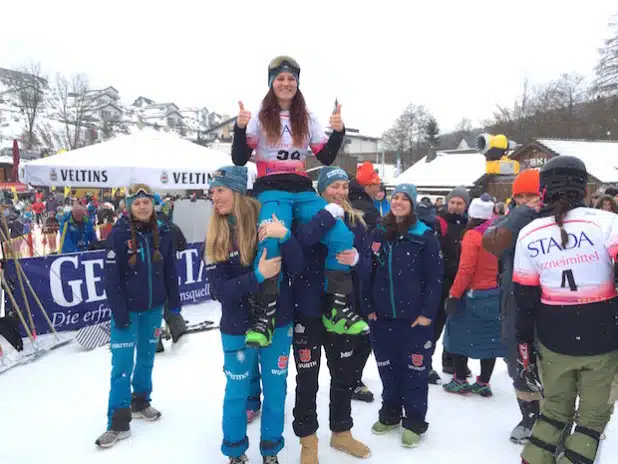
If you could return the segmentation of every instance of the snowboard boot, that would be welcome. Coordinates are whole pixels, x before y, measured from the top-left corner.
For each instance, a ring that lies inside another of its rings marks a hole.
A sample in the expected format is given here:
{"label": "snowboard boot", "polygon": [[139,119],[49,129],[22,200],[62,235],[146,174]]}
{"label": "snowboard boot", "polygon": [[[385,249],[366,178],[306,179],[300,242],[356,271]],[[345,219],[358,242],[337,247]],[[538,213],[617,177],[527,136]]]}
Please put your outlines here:
{"label": "snowboard boot", "polygon": [[252,327],[246,332],[245,342],[247,346],[260,348],[270,346],[274,332],[275,326],[275,318],[278,295],[277,280],[270,279],[264,282],[264,287],[262,292],[255,298],[250,300],[253,323]]}
{"label": "snowboard boot", "polygon": [[318,439],[316,433],[305,437],[300,438],[301,450],[300,464],[318,464]]}
{"label": "snowboard boot", "polygon": [[355,389],[352,395],[352,400],[362,401],[365,402],[370,403],[374,401],[374,396],[372,392],[361,382]]}
{"label": "snowboard boot", "polygon": [[399,423],[391,425],[385,424],[380,421],[377,421],[372,427],[372,432],[376,435],[383,435],[389,432],[398,428],[400,424]]}
{"label": "snowboard boot", "polygon": [[161,416],[161,412],[151,406],[149,401],[147,401],[143,395],[139,395],[133,394],[132,403],[131,405],[132,417],[138,419],[143,419],[147,421],[154,421],[158,420]]}
{"label": "snowboard boot", "polygon": [[244,454],[239,457],[230,457],[229,460],[229,464],[245,464],[249,462],[248,457]]}
{"label": "snowboard boot", "polygon": [[448,383],[444,385],[443,384],[443,388],[446,392],[460,394],[465,394],[470,393],[471,387],[467,380],[459,380],[454,376],[452,380]]}
{"label": "snowboard boot", "polygon": [[428,376],[428,383],[431,384],[435,385],[439,385],[442,383],[442,379],[436,371],[432,369],[429,373]]}
{"label": "snowboard boot", "polygon": [[539,401],[533,401],[529,402],[518,399],[518,403],[522,414],[522,419],[513,430],[510,437],[511,442],[518,444],[523,444],[527,443],[532,431],[532,428],[539,414],[540,408]]}
{"label": "snowboard boot", "polygon": [[94,443],[101,448],[109,448],[115,445],[119,441],[127,438],[130,436],[131,408],[121,408],[113,412],[111,424],[107,431],[100,436]]}
{"label": "snowboard boot", "polygon": [[327,283],[325,303],[322,319],[324,326],[328,332],[333,332],[340,335],[366,335],[369,331],[369,326],[361,317],[350,309],[349,301],[353,293],[353,285],[351,275],[347,272],[327,270],[325,273]]}
{"label": "snowboard boot", "polygon": [[493,396],[493,392],[491,390],[489,383],[482,382],[478,376],[476,382],[470,386],[470,393],[477,394],[483,397],[489,397]]}
{"label": "snowboard boot", "polygon": [[418,447],[420,444],[421,438],[422,437],[411,430],[404,428],[401,440],[401,445],[406,448],[411,448]]}
{"label": "snowboard boot", "polygon": [[174,344],[178,343],[187,332],[187,326],[185,321],[179,311],[174,310],[170,310],[164,312],[164,318],[170,332],[172,340]]}
{"label": "snowboard boot", "polygon": [[363,443],[353,438],[351,431],[347,431],[343,432],[333,432],[331,436],[330,445],[333,448],[358,458],[368,458],[371,454],[370,449]]}
{"label": "snowboard boot", "polygon": [[278,458],[276,455],[273,455],[269,456],[263,456],[263,464],[279,464]]}

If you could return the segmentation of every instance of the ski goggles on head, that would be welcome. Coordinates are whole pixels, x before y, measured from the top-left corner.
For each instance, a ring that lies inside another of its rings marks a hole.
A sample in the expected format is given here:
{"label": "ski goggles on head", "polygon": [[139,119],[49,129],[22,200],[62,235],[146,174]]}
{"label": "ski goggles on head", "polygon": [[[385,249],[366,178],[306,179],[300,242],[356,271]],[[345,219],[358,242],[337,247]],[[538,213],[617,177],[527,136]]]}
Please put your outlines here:
{"label": "ski goggles on head", "polygon": [[298,63],[292,58],[288,56],[279,56],[270,61],[268,68],[270,71],[275,70],[283,66],[286,66],[297,71],[297,73],[300,73],[300,67]]}
{"label": "ski goggles on head", "polygon": [[126,199],[130,200],[141,197],[147,197],[153,200],[154,196],[150,189],[150,188],[143,184],[137,184],[132,186],[127,189]]}
{"label": "ski goggles on head", "polygon": [[270,88],[273,82],[280,73],[286,72],[292,74],[297,82],[299,81],[300,67],[296,61],[292,58],[288,56],[279,56],[271,61],[269,65],[268,74],[268,84]]}

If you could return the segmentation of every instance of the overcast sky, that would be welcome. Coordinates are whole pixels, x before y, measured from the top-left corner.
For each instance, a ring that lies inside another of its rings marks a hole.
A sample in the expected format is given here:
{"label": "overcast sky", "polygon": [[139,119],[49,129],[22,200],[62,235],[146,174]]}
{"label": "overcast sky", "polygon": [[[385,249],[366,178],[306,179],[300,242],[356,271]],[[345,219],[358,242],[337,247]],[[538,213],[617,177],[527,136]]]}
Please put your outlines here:
{"label": "overcast sky", "polygon": [[36,0],[3,2],[0,47],[0,67],[15,67],[32,60],[41,62],[47,74],[85,72],[95,87],[112,85],[120,91],[123,101],[129,103],[140,94],[160,102],[172,101],[180,105],[201,105],[219,113],[236,114],[238,100],[255,109],[267,90],[267,64],[271,58],[284,53],[295,57],[301,66],[300,85],[310,107],[326,122],[335,97],[339,98],[345,123],[369,135],[380,135],[410,102],[427,106],[436,117],[443,131],[452,129],[463,116],[477,123],[490,116],[497,103],[510,104],[519,92],[524,78],[536,83],[555,78],[573,70],[592,77],[598,49],[608,33],[607,23],[611,14],[618,11],[617,0],[592,0],[571,3],[555,0],[444,0],[422,1],[401,0],[357,1],[327,0],[275,1],[165,0],[108,0],[94,3],[82,0]]}

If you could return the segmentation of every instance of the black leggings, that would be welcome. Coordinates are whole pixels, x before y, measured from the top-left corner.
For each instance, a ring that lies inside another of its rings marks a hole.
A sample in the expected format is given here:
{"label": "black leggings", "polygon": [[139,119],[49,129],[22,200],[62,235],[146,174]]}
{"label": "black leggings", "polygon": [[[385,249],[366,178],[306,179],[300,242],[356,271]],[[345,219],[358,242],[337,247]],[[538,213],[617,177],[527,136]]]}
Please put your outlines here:
{"label": "black leggings", "polygon": [[[457,354],[452,354],[456,375],[457,379],[463,380],[466,379],[468,370],[467,369],[468,357]],[[496,363],[496,358],[480,359],[481,369],[481,373],[479,377],[479,380],[484,383],[489,383]]]}

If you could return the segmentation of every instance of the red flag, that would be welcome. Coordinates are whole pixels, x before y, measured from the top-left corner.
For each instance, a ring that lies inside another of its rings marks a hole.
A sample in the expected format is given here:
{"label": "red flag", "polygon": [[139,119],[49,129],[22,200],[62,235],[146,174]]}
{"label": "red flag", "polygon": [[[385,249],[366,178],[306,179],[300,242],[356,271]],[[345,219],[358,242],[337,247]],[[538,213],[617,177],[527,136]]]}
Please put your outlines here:
{"label": "red flag", "polygon": [[20,154],[17,140],[14,138],[12,151],[13,157],[13,168],[11,173],[11,177],[13,182],[19,182],[19,170]]}

